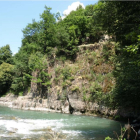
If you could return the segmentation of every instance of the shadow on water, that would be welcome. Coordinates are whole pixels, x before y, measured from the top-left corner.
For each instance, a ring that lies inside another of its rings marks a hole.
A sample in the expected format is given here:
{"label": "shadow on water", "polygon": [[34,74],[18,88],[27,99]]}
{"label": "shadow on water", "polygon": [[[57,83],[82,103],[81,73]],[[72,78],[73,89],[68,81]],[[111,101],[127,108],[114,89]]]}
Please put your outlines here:
{"label": "shadow on water", "polygon": [[85,139],[89,139],[94,138],[94,140],[105,140],[103,139],[107,136],[113,137],[113,138],[115,137],[113,131],[116,131],[119,135],[120,127],[120,126],[124,124],[121,123],[120,125],[120,123],[116,121],[110,120],[103,118],[96,117],[82,116],[78,116],[75,120],[75,118],[71,120],[68,121],[70,122],[74,122],[70,125],[66,125],[61,129],[70,130],[68,129],[72,128],[72,130],[78,133],[79,131],[79,135],[78,136],[82,138],[83,137]]}

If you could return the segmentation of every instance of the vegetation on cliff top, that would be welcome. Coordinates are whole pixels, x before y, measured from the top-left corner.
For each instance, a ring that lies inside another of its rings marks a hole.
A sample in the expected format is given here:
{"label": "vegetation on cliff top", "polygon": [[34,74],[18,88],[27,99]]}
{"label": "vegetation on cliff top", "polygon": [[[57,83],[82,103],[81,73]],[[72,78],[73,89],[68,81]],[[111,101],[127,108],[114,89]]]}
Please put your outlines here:
{"label": "vegetation on cliff top", "polygon": [[[85,102],[92,101],[103,102],[112,107],[132,107],[137,110],[140,105],[139,101],[140,97],[139,90],[140,92],[140,48],[139,50],[140,44],[140,3],[136,1],[132,2],[110,1],[100,1],[96,4],[86,6],[84,10],[80,5],[75,12],[74,10],[62,20],[59,13],[55,14],[51,13],[51,9],[46,6],[44,11],[40,16],[40,21],[36,21],[34,20],[23,29],[23,34],[22,45],[18,53],[13,56],[8,45],[0,48],[0,96],[8,92],[12,92],[16,94],[23,92],[31,86],[31,82],[38,85],[39,94],[44,97],[44,90],[49,91],[50,88],[54,86],[58,87],[58,94],[59,94],[68,87],[73,92],[79,92]],[[109,43],[100,44],[94,43],[99,41],[100,37],[105,34],[108,34],[112,39]],[[74,79],[80,79],[84,81],[82,88],[78,85],[73,86]],[[95,44],[90,48],[84,46],[84,44]],[[55,76],[51,70],[53,67],[55,70]],[[54,67],[57,63],[60,67]],[[63,98],[65,98],[65,94],[63,94]],[[80,75],[77,74],[80,70]],[[80,45],[84,47],[77,47]]]}

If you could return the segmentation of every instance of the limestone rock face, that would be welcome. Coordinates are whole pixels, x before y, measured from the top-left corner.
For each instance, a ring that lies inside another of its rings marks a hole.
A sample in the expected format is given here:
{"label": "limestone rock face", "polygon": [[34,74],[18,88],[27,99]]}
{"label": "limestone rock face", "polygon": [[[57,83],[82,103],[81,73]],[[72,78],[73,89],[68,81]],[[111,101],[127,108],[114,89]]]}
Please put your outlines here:
{"label": "limestone rock face", "polygon": [[13,93],[11,93],[7,94],[5,97],[1,97],[0,100],[0,104],[2,105],[11,107],[12,106],[12,102],[16,101],[17,97],[18,96],[11,94]]}
{"label": "limestone rock face", "polygon": [[7,102],[12,101],[17,99],[17,96],[12,94],[13,93],[11,93],[7,94],[5,97],[1,97],[0,100],[1,101]]}
{"label": "limestone rock face", "polygon": [[44,108],[48,108],[47,99],[42,99],[42,103]]}
{"label": "limestone rock face", "polygon": [[[33,95],[34,94],[30,93],[25,96],[20,96],[18,97],[12,94],[8,94],[7,96],[3,97],[0,98],[0,104],[15,108],[29,110],[45,110],[55,112],[60,112],[70,114],[79,114],[77,115],[87,112],[85,111],[95,112],[99,112],[102,114],[108,115],[112,115],[112,116],[118,113],[118,111],[119,110],[115,111],[111,110],[104,106],[100,105],[99,105],[96,103],[89,102],[87,105],[78,95],[78,93],[74,92],[69,92],[66,99],[64,100],[57,99],[56,96],[51,95],[47,98],[49,99],[44,99],[37,97],[33,97]],[[123,115],[124,116],[128,115],[124,113],[125,112],[121,110],[119,113]]]}
{"label": "limestone rock face", "polygon": [[112,116],[119,115],[123,117],[138,117],[133,113],[133,109],[132,108],[124,109],[112,110],[109,108],[101,104],[90,102],[87,103],[83,101],[82,100],[78,95],[78,93],[74,92],[69,92],[66,99],[64,100],[57,99],[56,96],[52,96],[50,95],[47,99],[43,99],[39,97],[34,97],[29,94],[25,96],[20,96],[18,97],[12,94],[9,94],[4,97],[1,97],[0,100],[0,105],[3,105],[15,108],[27,110],[40,110],[54,112],[58,112],[70,114],[74,114],[79,115],[87,112],[94,113],[98,113],[102,115],[108,116]]}
{"label": "limestone rock face", "polygon": [[51,100],[53,101],[49,101],[49,102],[48,105],[49,103],[49,108],[53,110],[61,110],[61,101],[59,100]]}
{"label": "limestone rock face", "polygon": [[80,97],[78,92],[74,91],[75,92],[69,92],[67,98],[67,99],[69,103],[69,111],[72,115],[73,113],[76,114],[80,114],[85,112],[86,110],[86,105],[84,101],[82,101],[81,97]]}
{"label": "limestone rock face", "polygon": [[62,107],[62,113],[70,114],[69,113],[69,101],[68,103],[67,99]]}
{"label": "limestone rock face", "polygon": [[[28,89],[26,89],[26,92],[22,94],[27,96],[20,96],[18,97],[10,93],[4,97],[0,97],[0,104],[9,106],[15,108],[30,110],[43,110],[55,112],[69,113],[73,114],[94,113],[98,113],[102,115],[112,116],[119,115],[126,117],[133,116],[135,115],[133,109],[123,109],[113,110],[107,107],[102,103],[92,101],[88,102],[90,101],[92,93],[94,96],[94,89],[96,86],[96,80],[98,85],[99,83],[101,89],[105,94],[110,91],[105,90],[111,90],[110,87],[115,84],[114,78],[108,78],[111,80],[106,79],[105,76],[114,70],[114,64],[112,64],[112,60],[107,63],[104,55],[106,49],[104,47],[106,46],[110,52],[109,55],[113,54],[114,56],[115,50],[115,42],[112,41],[113,36],[109,36],[105,34],[100,37],[99,42],[92,44],[83,44],[78,46],[79,50],[76,56],[74,61],[62,59],[56,59],[55,53],[57,49],[52,53],[53,55],[49,58],[43,60],[47,62],[42,70],[49,75],[47,78],[51,84],[39,83],[36,82],[39,76],[41,71],[37,69],[34,71],[32,71],[32,77],[30,91],[28,94]],[[99,79],[103,79],[104,79],[101,83]],[[86,41],[90,40],[87,36]],[[101,78],[97,78],[99,76],[104,76]],[[111,57],[108,58],[109,61]],[[47,80],[42,80],[45,81]]]}
{"label": "limestone rock face", "polygon": [[85,112],[86,106],[84,102],[74,99],[69,99],[69,101],[70,105],[74,112],[82,112],[80,113]]}

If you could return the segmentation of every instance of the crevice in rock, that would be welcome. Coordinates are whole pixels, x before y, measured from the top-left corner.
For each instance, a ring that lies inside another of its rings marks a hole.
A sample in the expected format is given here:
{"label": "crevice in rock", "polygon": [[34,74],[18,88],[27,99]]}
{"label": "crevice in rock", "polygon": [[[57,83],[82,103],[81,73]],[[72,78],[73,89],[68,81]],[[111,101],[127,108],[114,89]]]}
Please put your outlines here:
{"label": "crevice in rock", "polygon": [[69,110],[70,114],[73,114],[74,110],[74,107],[73,109],[69,103]]}
{"label": "crevice in rock", "polygon": [[74,109],[71,105],[67,94],[67,98],[69,105],[69,113],[72,114],[73,114],[74,110]]}
{"label": "crevice in rock", "polygon": [[85,110],[84,110],[79,111],[83,114],[87,111]]}

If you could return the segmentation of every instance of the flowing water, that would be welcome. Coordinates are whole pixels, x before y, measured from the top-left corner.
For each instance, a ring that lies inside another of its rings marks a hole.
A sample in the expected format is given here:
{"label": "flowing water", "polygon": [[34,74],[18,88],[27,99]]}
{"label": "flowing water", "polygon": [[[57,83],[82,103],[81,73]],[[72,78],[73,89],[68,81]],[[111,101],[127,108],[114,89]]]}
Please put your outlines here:
{"label": "flowing water", "polygon": [[67,114],[55,113],[46,112],[34,111],[27,111],[23,110],[13,109],[6,107],[1,107],[0,105],[0,140],[10,140],[15,138],[22,139],[32,138],[33,139],[39,139],[40,136],[46,133],[46,130],[49,128],[56,132],[60,132],[65,135],[64,139],[71,140],[104,140],[105,136],[109,136],[113,137],[114,136],[113,131],[119,132],[120,128],[120,124],[119,122],[103,118],[90,116],[80,116]]}

